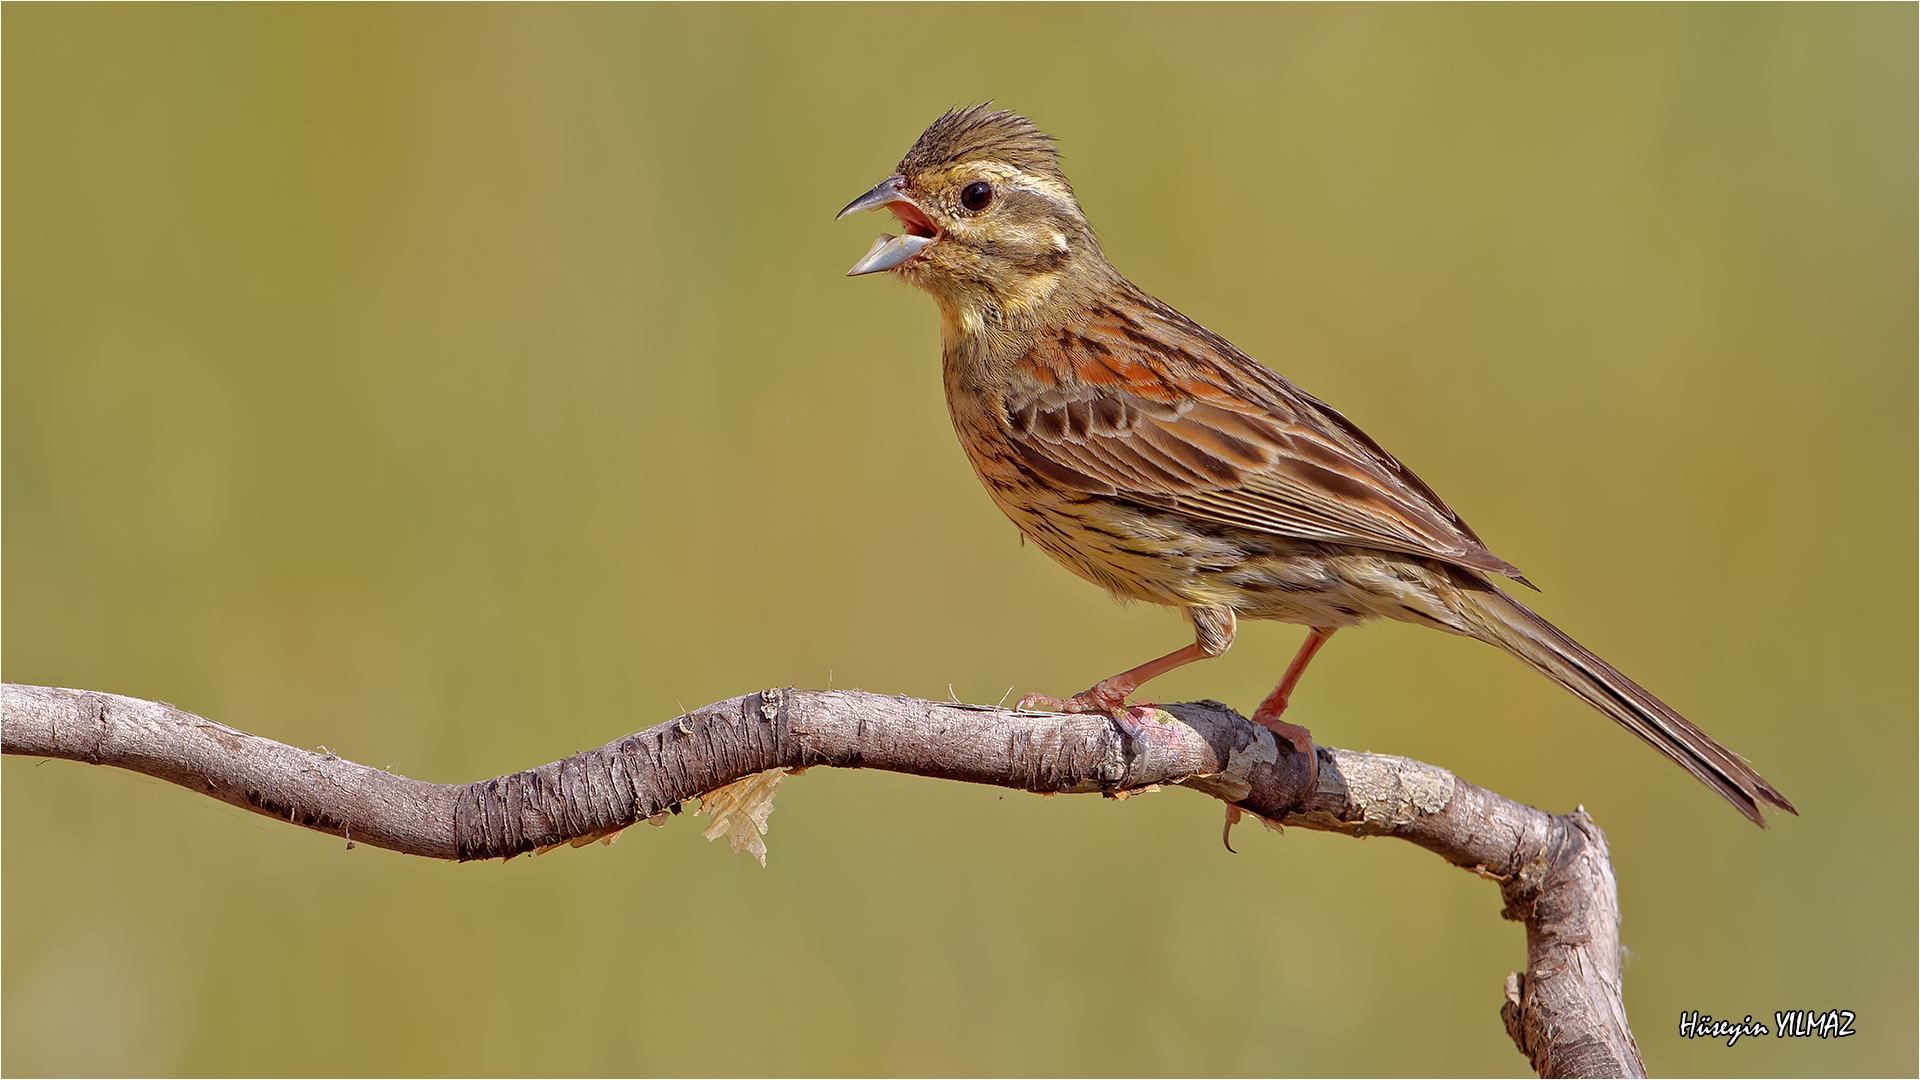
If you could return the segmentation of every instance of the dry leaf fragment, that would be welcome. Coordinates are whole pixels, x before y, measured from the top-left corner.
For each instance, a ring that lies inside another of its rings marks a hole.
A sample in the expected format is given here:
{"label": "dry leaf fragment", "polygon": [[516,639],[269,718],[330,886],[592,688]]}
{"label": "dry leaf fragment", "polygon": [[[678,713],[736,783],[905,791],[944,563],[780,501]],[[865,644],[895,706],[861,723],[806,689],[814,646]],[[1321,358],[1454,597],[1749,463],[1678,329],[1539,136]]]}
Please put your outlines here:
{"label": "dry leaf fragment", "polygon": [[753,775],[700,796],[701,806],[697,813],[708,814],[713,821],[701,834],[710,841],[726,835],[733,851],[749,851],[765,866],[767,849],[762,838],[767,830],[767,818],[773,808],[774,796],[787,774],[787,769],[780,767]]}

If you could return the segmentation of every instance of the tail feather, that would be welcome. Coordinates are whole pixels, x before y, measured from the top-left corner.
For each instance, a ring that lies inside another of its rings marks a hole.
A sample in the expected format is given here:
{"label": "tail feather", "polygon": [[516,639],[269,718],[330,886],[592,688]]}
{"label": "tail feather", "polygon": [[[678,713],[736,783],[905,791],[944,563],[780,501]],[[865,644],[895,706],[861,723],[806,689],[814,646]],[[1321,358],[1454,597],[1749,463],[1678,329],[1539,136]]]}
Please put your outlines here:
{"label": "tail feather", "polygon": [[1686,769],[1760,827],[1767,827],[1759,806],[1769,805],[1798,815],[1791,803],[1746,763],[1643,688],[1537,614],[1498,589],[1488,586],[1468,594],[1480,602],[1474,606],[1485,621],[1477,635],[1509,652],[1574,693]]}

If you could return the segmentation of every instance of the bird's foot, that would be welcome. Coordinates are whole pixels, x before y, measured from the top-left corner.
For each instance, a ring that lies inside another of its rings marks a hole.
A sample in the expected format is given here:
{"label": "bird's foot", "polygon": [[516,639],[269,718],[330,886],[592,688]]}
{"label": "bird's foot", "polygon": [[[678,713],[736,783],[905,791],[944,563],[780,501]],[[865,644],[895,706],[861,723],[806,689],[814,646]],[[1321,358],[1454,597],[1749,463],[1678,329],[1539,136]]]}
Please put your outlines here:
{"label": "bird's foot", "polygon": [[1267,728],[1279,738],[1285,740],[1298,752],[1307,755],[1309,763],[1309,789],[1317,787],[1318,771],[1318,760],[1309,729],[1283,721],[1280,717],[1286,706],[1286,701],[1280,701],[1278,708],[1271,708],[1265,703],[1250,717],[1253,722]]}
{"label": "bird's foot", "polygon": [[1096,684],[1087,690],[1066,699],[1055,698],[1036,693],[1027,694],[1018,703],[1018,709],[1069,713],[1102,713],[1115,716],[1124,716],[1127,711],[1126,697],[1135,688],[1109,679]]}

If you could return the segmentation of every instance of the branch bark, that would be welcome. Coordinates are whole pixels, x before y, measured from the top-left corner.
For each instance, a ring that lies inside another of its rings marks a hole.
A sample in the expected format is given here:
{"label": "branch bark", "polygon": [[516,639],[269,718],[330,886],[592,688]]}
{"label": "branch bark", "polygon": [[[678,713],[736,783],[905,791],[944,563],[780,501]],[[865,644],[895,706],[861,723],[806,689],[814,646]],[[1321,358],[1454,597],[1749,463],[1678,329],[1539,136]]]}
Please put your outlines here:
{"label": "branch bark", "polygon": [[97,692],[7,684],[0,688],[0,751],[127,768],[288,823],[408,854],[459,860],[498,858],[605,836],[756,773],[822,766],[869,768],[1039,792],[1098,792],[1117,799],[1155,785],[1187,786],[1227,802],[1229,823],[1244,811],[1277,825],[1407,840],[1500,885],[1505,917],[1527,925],[1528,966],[1508,978],[1502,1016],[1510,1035],[1541,1076],[1645,1076],[1621,999],[1616,884],[1604,836],[1584,811],[1555,816],[1476,787],[1435,766],[1394,756],[1317,747],[1317,777],[1308,757],[1215,701],[1136,708],[1124,718],[1040,713],[843,691],[770,690],[717,702],[623,739],[534,769],[459,786],[428,783],[264,739],[162,704]]}

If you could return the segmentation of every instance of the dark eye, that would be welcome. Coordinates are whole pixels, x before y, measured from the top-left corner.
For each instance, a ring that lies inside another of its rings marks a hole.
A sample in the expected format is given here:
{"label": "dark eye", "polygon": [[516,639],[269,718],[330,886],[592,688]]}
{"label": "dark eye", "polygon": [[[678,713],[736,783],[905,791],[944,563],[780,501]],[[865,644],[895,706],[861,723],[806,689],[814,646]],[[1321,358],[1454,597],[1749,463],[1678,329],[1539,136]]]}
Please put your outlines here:
{"label": "dark eye", "polygon": [[984,209],[991,203],[994,194],[992,186],[984,181],[976,181],[967,185],[961,192],[961,202],[969,212],[978,212]]}

